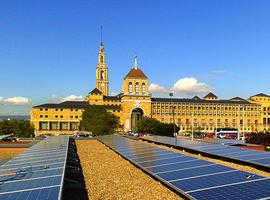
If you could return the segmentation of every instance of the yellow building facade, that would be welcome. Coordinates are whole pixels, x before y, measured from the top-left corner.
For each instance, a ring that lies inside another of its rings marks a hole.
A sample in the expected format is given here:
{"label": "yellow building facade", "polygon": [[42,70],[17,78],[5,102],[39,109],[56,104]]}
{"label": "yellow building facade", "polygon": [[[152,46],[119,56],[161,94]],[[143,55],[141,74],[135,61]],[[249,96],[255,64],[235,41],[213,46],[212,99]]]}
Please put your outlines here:
{"label": "yellow building facade", "polygon": [[108,68],[106,64],[106,57],[103,43],[101,42],[98,55],[98,63],[96,69],[96,87],[85,97],[85,101],[68,101],[58,104],[44,104],[33,107],[31,111],[31,123],[35,126],[35,135],[46,134],[70,134],[78,130],[83,111],[89,105],[102,105],[110,112],[114,113],[119,119],[121,123],[122,131],[136,130],[136,123],[144,116],[151,117],[165,123],[174,123],[180,128],[180,132],[186,132],[198,129],[207,132],[213,132],[215,128],[236,128],[241,132],[249,132],[268,131],[270,128],[270,96],[262,93],[252,96],[248,99],[244,99],[237,97],[226,100],[220,99],[211,92],[202,98],[196,96],[190,99],[182,98],[160,98],[152,97],[148,91],[148,78],[138,65],[136,56],[134,65],[124,78],[121,93],[115,96],[108,95],[109,89],[109,83]]}

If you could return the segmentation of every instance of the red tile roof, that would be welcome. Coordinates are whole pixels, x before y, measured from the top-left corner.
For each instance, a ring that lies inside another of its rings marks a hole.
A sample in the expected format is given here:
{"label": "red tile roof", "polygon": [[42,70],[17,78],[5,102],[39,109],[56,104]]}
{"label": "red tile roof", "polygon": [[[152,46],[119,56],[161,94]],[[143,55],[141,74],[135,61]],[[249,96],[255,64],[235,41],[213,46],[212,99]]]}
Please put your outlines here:
{"label": "red tile roof", "polygon": [[143,78],[147,79],[147,76],[142,72],[143,71],[138,68],[132,68],[126,76],[125,78],[129,77],[130,78]]}

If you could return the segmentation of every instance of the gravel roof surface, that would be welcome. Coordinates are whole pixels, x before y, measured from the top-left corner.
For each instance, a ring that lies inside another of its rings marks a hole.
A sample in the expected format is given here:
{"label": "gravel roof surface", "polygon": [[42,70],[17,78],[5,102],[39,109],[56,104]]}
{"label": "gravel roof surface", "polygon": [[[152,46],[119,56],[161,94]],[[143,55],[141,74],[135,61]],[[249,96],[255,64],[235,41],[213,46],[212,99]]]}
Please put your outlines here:
{"label": "gravel roof surface", "polygon": [[0,149],[0,156],[1,160],[3,158],[13,158],[17,156],[23,152],[18,151],[14,151],[10,150],[9,151],[3,150]]}
{"label": "gravel roof surface", "polygon": [[150,200],[159,199],[174,200],[181,199],[179,196],[143,172],[101,143],[96,140],[76,140],[77,152],[80,158],[89,199],[98,200],[106,199],[107,200],[130,199]]}

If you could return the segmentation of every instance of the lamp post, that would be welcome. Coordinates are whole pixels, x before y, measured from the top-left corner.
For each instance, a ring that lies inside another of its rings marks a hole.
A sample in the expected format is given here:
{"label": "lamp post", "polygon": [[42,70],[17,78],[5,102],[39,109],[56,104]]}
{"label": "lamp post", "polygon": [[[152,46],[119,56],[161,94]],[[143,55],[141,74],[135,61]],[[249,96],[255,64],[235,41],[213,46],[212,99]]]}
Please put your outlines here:
{"label": "lamp post", "polygon": [[217,106],[215,106],[216,110],[215,115],[216,120],[214,121],[216,121],[215,125],[215,129],[217,133],[218,123],[218,115]]}
{"label": "lamp post", "polygon": [[194,140],[194,104],[192,107],[192,130],[191,139]]}
{"label": "lamp post", "polygon": [[172,92],[170,93],[169,94],[171,102],[172,110],[173,124],[174,136],[176,137],[175,123],[174,116],[174,104],[173,106],[172,101],[173,93]]}
{"label": "lamp post", "polygon": [[237,135],[237,139],[240,140],[240,125],[239,127],[240,121],[240,104],[238,107],[238,111],[237,124],[237,130],[238,128]]}
{"label": "lamp post", "polygon": [[243,120],[242,128],[243,138],[243,142],[245,142],[245,137],[244,124],[244,106],[242,106],[242,110]]}

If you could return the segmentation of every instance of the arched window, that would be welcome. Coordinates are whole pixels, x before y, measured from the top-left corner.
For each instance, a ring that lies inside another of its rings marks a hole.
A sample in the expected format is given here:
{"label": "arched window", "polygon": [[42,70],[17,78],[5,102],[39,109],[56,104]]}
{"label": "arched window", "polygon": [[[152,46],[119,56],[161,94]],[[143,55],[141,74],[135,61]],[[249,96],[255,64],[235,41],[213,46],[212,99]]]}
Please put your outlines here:
{"label": "arched window", "polygon": [[129,94],[132,94],[132,83],[130,81],[128,85],[128,90]]}
{"label": "arched window", "polygon": [[139,84],[140,83],[136,82],[135,87],[135,94],[138,95],[139,93]]}
{"label": "arched window", "polygon": [[101,63],[103,63],[103,56],[100,57]]}
{"label": "arched window", "polygon": [[103,81],[104,77],[104,71],[101,71],[100,77]]}
{"label": "arched window", "polygon": [[142,83],[142,95],[145,95],[146,94],[146,90],[145,83]]}

